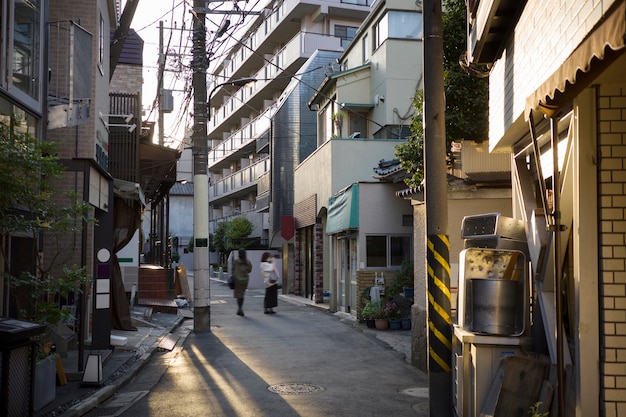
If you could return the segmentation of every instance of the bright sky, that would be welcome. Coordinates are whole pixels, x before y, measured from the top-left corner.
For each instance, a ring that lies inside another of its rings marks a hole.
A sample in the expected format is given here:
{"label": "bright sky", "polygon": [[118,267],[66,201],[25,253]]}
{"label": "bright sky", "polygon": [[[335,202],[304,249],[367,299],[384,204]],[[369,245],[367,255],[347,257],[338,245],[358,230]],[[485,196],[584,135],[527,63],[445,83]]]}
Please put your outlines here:
{"label": "bright sky", "polygon": [[[189,92],[191,88],[191,75],[192,13],[193,0],[139,0],[131,26],[141,37],[144,41],[143,61],[144,69],[143,74],[144,82],[142,94],[143,105],[145,110],[144,120],[156,122],[158,117],[156,102],[158,87],[159,21],[163,21],[163,44],[168,53],[163,85],[165,89],[173,90],[174,102],[174,112],[164,114],[165,145],[172,144],[176,147],[182,140],[186,130],[193,125],[193,104]],[[211,32],[216,31],[226,15],[207,15],[207,44],[211,39]],[[219,8],[222,3],[227,10],[233,10],[234,3],[230,1],[218,2],[210,1],[210,9]],[[224,46],[212,49],[218,54],[224,53]],[[252,6],[246,2],[241,4],[242,9],[250,10]],[[253,19],[248,17],[245,22],[249,22]],[[250,3],[258,4],[259,0]],[[230,17],[231,22],[237,19]]]}

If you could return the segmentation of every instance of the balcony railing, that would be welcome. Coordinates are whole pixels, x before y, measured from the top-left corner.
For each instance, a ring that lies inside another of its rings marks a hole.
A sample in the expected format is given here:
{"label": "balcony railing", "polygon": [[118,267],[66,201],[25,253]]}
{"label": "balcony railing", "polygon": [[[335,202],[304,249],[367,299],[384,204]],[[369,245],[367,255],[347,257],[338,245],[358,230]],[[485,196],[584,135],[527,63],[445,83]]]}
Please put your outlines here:
{"label": "balcony railing", "polygon": [[[267,63],[255,74],[250,77],[257,79],[257,81],[249,87],[244,87],[235,93],[216,110],[211,120],[211,125],[209,129],[214,128],[222,123],[233,113],[239,110],[252,97],[260,91],[282,72],[298,60],[309,58],[317,49],[326,50],[340,50],[341,46],[341,39],[333,36],[324,35],[312,33],[300,32],[295,36],[276,54],[267,60],[272,63]],[[213,89],[212,85],[209,90]]]}
{"label": "balcony railing", "polygon": [[265,110],[263,113],[222,141],[213,146],[208,155],[208,166],[210,167],[218,162],[227,158],[231,155],[255,140],[269,130],[271,123],[271,117],[270,113],[273,111],[273,107]]}
{"label": "balcony railing", "polygon": [[259,178],[269,171],[270,167],[270,157],[266,157],[256,161],[240,170],[235,172],[212,185],[211,184],[210,191],[209,200],[215,200],[245,189],[254,185]]}

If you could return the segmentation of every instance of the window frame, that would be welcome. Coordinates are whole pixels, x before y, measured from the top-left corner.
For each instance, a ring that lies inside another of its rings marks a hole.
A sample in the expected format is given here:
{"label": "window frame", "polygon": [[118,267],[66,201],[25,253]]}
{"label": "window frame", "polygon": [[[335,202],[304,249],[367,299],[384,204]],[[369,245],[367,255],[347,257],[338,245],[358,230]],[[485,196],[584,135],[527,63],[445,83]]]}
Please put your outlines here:
{"label": "window frame", "polygon": [[30,52],[29,56],[32,62],[30,65],[31,69],[26,73],[19,73],[31,79],[32,85],[32,91],[25,90],[13,81],[15,75],[16,53],[16,32],[18,28],[16,6],[26,6],[24,1],[15,0],[2,3],[2,12],[0,16],[0,29],[3,33],[0,37],[0,49],[4,59],[2,64],[0,80],[0,88],[10,92],[11,96],[34,111],[41,113],[46,86],[43,68],[43,62],[45,42],[45,17],[41,6],[42,0],[33,1],[28,4],[34,3],[35,7],[31,7],[29,16],[34,16],[32,30],[32,35],[28,38],[30,49],[24,49]]}
{"label": "window frame", "polygon": [[[403,261],[408,258],[412,261],[413,259],[413,237],[409,234],[391,234],[387,235],[381,234],[366,234],[365,239],[365,264],[366,268],[397,268],[401,267]],[[379,251],[371,256],[370,240],[373,239],[379,240],[382,238],[385,242],[384,252],[385,264],[383,265],[379,262],[373,262],[372,256],[382,257],[381,256]],[[401,249],[400,247],[402,253],[394,254],[394,249],[393,240],[402,240]]]}

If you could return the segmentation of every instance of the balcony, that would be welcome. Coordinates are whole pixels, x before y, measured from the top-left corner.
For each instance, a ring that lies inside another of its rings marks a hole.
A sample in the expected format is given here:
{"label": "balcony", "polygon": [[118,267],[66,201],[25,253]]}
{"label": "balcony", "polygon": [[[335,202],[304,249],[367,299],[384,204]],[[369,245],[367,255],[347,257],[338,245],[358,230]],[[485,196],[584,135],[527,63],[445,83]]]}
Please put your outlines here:
{"label": "balcony", "polygon": [[[271,12],[259,18],[253,25],[246,36],[242,38],[240,47],[232,52],[228,58],[221,63],[223,68],[220,75],[225,79],[247,77],[258,67],[258,54],[269,54],[273,53],[275,45],[283,43],[286,37],[293,36],[301,30],[300,21],[310,15],[315,20],[325,16],[321,3],[328,5],[329,1],[311,0],[285,0]],[[365,19],[369,13],[369,5],[373,2],[370,0],[341,0],[332,6],[334,17],[359,21]]]}
{"label": "balcony", "polygon": [[256,118],[231,135],[226,139],[215,144],[208,153],[208,165],[210,169],[214,168],[220,168],[220,162],[226,161],[230,156],[252,144],[261,136],[268,131],[271,125],[271,113],[274,108],[269,108]]}
{"label": "balcony", "polygon": [[470,63],[479,64],[490,64],[496,61],[499,57],[502,51],[502,45],[508,34],[514,28],[520,12],[526,4],[526,1],[510,0],[473,0],[468,3],[468,58]]}
{"label": "balcony", "polygon": [[254,162],[238,171],[233,173],[211,185],[209,191],[209,200],[211,203],[224,198],[232,198],[247,193],[249,188],[256,185],[258,179],[270,171],[270,158],[268,156]]}
{"label": "balcony", "polygon": [[[302,32],[295,36],[276,54],[268,58],[266,64],[254,74],[245,76],[257,79],[257,81],[249,87],[243,87],[228,98],[227,87],[218,88],[213,95],[212,105],[216,105],[222,100],[222,104],[213,113],[209,127],[209,132],[233,118],[237,120],[242,117],[247,117],[251,112],[250,108],[259,111],[265,110],[267,106],[265,99],[267,95],[261,95],[257,96],[259,92],[265,89],[280,91],[285,88],[291,79],[283,75],[293,74],[317,49],[328,50],[341,50],[341,41],[338,37]],[[211,90],[216,85],[215,81],[207,90]]]}

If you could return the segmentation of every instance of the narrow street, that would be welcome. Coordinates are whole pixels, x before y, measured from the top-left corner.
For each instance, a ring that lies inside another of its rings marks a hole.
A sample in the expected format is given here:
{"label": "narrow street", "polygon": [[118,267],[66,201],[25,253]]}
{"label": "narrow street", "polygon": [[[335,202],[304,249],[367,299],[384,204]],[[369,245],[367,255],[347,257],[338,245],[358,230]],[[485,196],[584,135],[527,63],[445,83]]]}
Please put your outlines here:
{"label": "narrow street", "polygon": [[171,338],[177,340],[175,348],[155,354],[150,362],[133,381],[107,402],[87,416],[243,416],[428,416],[428,375],[407,364],[402,355],[375,337],[375,332],[367,331],[353,321],[307,306],[280,301],[275,315],[263,314],[263,291],[248,291],[244,306],[245,317],[236,316],[236,304],[231,291],[223,284],[212,282],[211,324],[213,332],[193,333],[193,321],[187,319]]}

